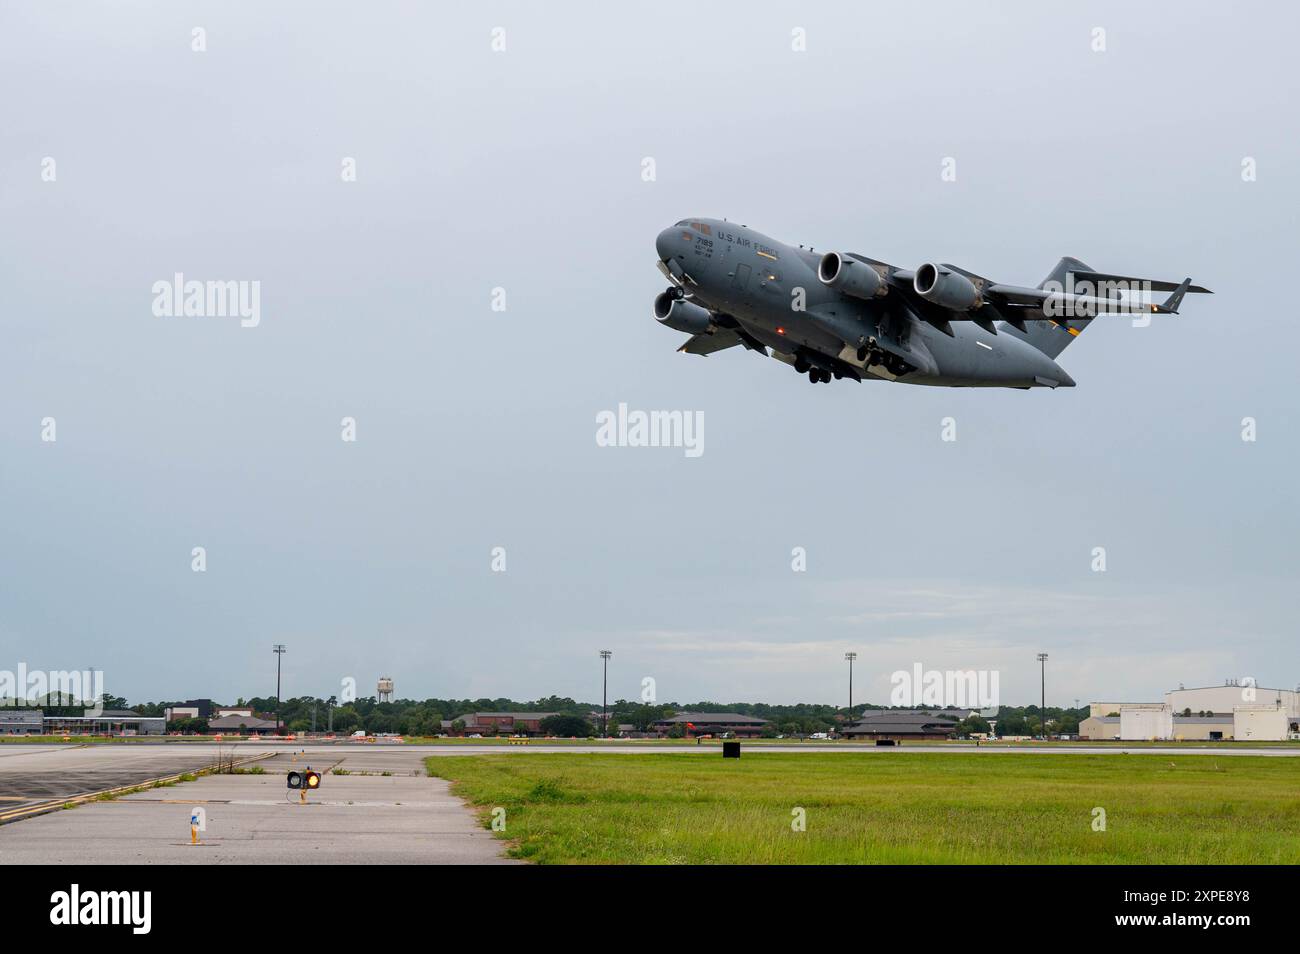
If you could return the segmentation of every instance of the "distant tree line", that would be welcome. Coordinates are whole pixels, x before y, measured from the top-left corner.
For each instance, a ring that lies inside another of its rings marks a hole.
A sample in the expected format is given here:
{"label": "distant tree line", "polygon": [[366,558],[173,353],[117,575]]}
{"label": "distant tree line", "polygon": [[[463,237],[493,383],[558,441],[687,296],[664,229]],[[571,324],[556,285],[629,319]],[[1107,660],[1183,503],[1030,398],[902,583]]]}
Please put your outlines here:
{"label": "distant tree line", "polygon": [[[333,732],[346,735],[361,729],[369,734],[388,733],[429,737],[443,732],[442,721],[454,721],[467,713],[499,711],[556,713],[559,718],[544,720],[541,731],[560,736],[593,734],[600,728],[588,715],[601,712],[600,703],[581,702],[568,697],[551,696],[531,701],[520,701],[506,698],[399,700],[381,703],[371,696],[340,705],[318,697],[301,696],[281,700],[280,717],[287,732],[324,731],[332,724]],[[837,730],[861,718],[867,712],[892,708],[866,703],[850,709],[821,704],[716,703],[711,702],[649,704],[619,699],[608,706],[609,735],[617,735],[619,725],[631,725],[636,732],[647,732],[655,722],[682,712],[735,712],[768,720],[765,735],[803,736]],[[1002,707],[996,721],[998,735],[1037,735],[1041,732],[1040,707],[1031,705],[1022,707]],[[1048,733],[1077,735],[1080,720],[1087,717],[1087,707],[1075,709],[1046,707]],[[145,716],[162,716],[167,707],[185,705],[183,701],[143,703],[129,708]],[[255,697],[234,702],[273,716],[276,706],[275,697]],[[988,732],[988,724],[976,715],[955,723],[957,733]],[[169,731],[205,731],[206,720],[181,719],[168,724]],[[125,698],[105,697],[105,708],[128,708]]]}

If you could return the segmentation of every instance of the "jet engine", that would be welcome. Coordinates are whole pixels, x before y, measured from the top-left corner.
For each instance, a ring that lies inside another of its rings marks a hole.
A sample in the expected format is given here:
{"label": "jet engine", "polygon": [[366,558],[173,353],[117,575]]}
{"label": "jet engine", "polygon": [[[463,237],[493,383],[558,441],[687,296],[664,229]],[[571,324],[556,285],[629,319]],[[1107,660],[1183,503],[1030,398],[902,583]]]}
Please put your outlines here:
{"label": "jet engine", "polygon": [[836,252],[828,252],[821,258],[818,270],[818,278],[826,285],[844,294],[863,299],[870,299],[885,295],[888,290],[884,280],[876,269],[866,263],[855,260]]}
{"label": "jet engine", "polygon": [[921,297],[939,306],[956,311],[978,310],[983,304],[980,292],[968,278],[949,269],[930,263],[926,263],[916,268],[913,284],[915,292]]}
{"label": "jet engine", "polygon": [[675,330],[694,335],[707,332],[711,324],[711,317],[708,310],[700,306],[677,297],[674,289],[659,293],[654,302],[654,315],[659,322]]}

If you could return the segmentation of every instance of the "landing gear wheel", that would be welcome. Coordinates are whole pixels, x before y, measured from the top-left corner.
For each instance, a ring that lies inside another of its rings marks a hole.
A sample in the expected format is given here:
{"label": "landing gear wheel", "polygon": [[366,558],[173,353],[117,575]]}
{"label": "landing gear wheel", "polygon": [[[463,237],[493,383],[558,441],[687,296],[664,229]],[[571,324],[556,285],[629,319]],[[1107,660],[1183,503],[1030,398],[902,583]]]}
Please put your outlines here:
{"label": "landing gear wheel", "polygon": [[675,300],[682,300],[685,294],[682,288],[676,285],[671,285],[667,288],[666,293]]}
{"label": "landing gear wheel", "polygon": [[857,358],[859,362],[866,362],[870,353],[866,346],[862,346],[857,349]]}
{"label": "landing gear wheel", "polygon": [[810,382],[815,384],[820,382],[820,371],[814,368],[808,371],[808,374]]}
{"label": "landing gear wheel", "polygon": [[796,359],[794,366],[795,370],[800,374],[804,374],[808,372],[810,368],[809,363],[801,357]]}
{"label": "landing gear wheel", "polygon": [[839,380],[843,377],[840,371],[833,372],[833,376],[835,380]]}

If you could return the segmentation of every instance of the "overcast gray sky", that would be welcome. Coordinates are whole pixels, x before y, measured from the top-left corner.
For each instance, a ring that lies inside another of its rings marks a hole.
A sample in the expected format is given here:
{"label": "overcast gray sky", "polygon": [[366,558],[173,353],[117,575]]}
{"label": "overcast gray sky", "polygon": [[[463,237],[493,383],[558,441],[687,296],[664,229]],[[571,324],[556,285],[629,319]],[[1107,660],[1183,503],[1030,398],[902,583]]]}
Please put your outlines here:
{"label": "overcast gray sky", "polygon": [[[285,693],[328,695],[349,675],[367,692],[386,673],[402,696],[600,696],[598,649],[611,648],[610,697],[635,697],[651,675],[661,700],[844,701],[844,651],[858,651],[856,698],[885,702],[894,669],[1000,669],[1004,704],[1038,698],[1037,651],[1049,651],[1049,701],[1139,699],[1244,674],[1286,688],[1300,680],[1294,618],[1297,555],[1294,272],[1297,252],[1296,10],[1273,4],[612,4],[198,3],[62,4],[17,0],[0,10],[0,669],[104,669],[109,690],[136,700],[273,693],[273,642],[287,643]],[[1107,271],[1204,282],[1216,292],[1143,329],[1122,318],[1098,321],[1060,359],[1079,387],[1055,392],[947,390],[845,382],[815,388],[782,364],[733,350],[704,359],[674,353],[682,338],[652,321],[655,233],[685,216],[729,217],[786,242],[855,251],[902,265],[945,260],[1009,283],[1036,285],[1064,253]],[[704,412],[705,450],[597,447],[595,416],[619,405]],[[154,281],[186,278],[261,282],[261,323],[153,315]],[[958,441],[940,441],[940,419],[956,418]],[[807,548],[807,572],[791,572],[794,546]],[[191,572],[193,547],[206,547],[207,572]],[[491,572],[494,546],[506,548],[507,572]],[[357,441],[339,438],[345,416],[357,419]],[[1258,441],[1241,441],[1246,416],[1258,420]],[[1096,546],[1107,548],[1107,572],[1091,571]],[[956,159],[957,181],[940,180],[943,158]],[[492,288],[506,289],[506,311],[491,310]]]}

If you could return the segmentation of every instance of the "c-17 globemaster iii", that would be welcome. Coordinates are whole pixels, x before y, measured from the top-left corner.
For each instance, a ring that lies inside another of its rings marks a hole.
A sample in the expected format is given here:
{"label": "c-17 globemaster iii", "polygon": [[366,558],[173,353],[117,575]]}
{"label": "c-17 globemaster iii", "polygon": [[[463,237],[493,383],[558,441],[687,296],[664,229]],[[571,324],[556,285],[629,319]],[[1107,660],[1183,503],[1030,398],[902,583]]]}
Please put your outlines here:
{"label": "c-17 globemaster iii", "polygon": [[[657,235],[659,268],[672,284],[654,300],[654,316],[664,325],[692,336],[678,350],[703,356],[738,345],[785,362],[815,383],[844,378],[863,380],[879,379],[934,386],[1032,388],[1073,387],[1074,381],[1054,360],[1097,315],[1176,314],[1184,294],[1210,291],[1187,280],[1177,284],[1094,271],[1075,258],[1065,257],[1037,289],[998,283],[952,265],[927,263],[909,271],[853,253],[815,251],[782,244],[745,226],[708,218],[685,219]],[[1154,290],[1173,292],[1162,304],[1145,301]]]}

